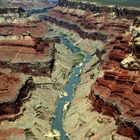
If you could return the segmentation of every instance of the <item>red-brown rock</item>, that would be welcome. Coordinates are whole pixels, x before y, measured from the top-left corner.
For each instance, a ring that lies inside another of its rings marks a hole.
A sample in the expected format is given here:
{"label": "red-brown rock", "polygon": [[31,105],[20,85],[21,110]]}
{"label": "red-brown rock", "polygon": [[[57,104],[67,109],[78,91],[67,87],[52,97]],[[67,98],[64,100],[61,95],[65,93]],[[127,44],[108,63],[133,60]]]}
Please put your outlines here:
{"label": "red-brown rock", "polygon": [[[128,44],[128,39],[126,36],[125,38],[121,37],[122,38],[118,38],[109,45],[109,47],[112,47],[112,51],[107,55],[109,55],[103,65],[103,69],[105,70],[104,76],[102,78],[98,78],[94,84],[92,86],[90,96],[91,102],[95,110],[104,114],[107,115],[114,117],[118,126],[118,133],[125,136],[130,137],[136,140],[138,140],[140,136],[140,83],[140,75],[139,71],[135,72],[124,69],[120,67],[120,63],[119,62],[124,59],[128,52],[125,48],[119,47],[123,44]],[[117,47],[113,45],[117,43]],[[130,47],[126,45],[125,45],[128,49]]]}
{"label": "red-brown rock", "polygon": [[22,114],[21,106],[24,100],[28,97],[29,97],[28,92],[32,89],[34,88],[33,80],[30,78],[21,73],[1,73],[0,71],[0,120],[8,119],[9,120],[17,118],[18,116]]}

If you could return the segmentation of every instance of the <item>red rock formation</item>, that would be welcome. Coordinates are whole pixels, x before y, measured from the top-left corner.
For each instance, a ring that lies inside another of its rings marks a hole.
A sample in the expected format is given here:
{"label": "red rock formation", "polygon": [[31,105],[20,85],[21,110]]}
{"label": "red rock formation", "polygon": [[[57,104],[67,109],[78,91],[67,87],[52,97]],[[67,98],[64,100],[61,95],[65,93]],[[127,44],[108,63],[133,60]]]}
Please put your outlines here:
{"label": "red rock formation", "polygon": [[112,60],[119,62],[120,62],[124,59],[126,55],[123,51],[116,49],[114,50],[113,50],[110,52],[109,59]]}
{"label": "red rock formation", "polygon": [[[28,73],[29,71],[32,73],[30,74],[35,74],[40,73],[40,75],[43,71],[41,70],[46,69],[46,72],[44,74],[48,73],[49,71],[49,65],[44,65],[44,68],[40,66],[42,65],[39,64],[45,64],[50,63],[50,61],[49,57],[53,59],[53,56],[49,56],[52,52],[53,54],[53,48],[46,45],[46,43],[40,42],[34,46],[34,48],[23,46],[15,46],[7,45],[9,46],[0,45],[0,64],[1,68],[11,68],[13,72],[14,71],[22,71],[26,73],[26,72]],[[24,71],[24,66],[28,67],[31,70],[28,71]],[[34,73],[32,70],[35,70]]]}
{"label": "red rock formation", "polygon": [[46,32],[47,28],[46,24],[40,21],[36,20],[32,20],[31,22],[31,20],[24,23],[14,23],[4,24],[0,24],[0,32],[2,33],[6,32],[10,32],[15,35],[21,35],[25,33],[26,31],[30,32],[32,36],[39,37],[43,37],[45,32]]}
{"label": "red rock formation", "polygon": [[133,90],[135,93],[140,94],[140,81],[136,83],[133,89]]}
{"label": "red rock formation", "polygon": [[[50,11],[48,16],[55,18],[57,20],[62,22],[63,21],[74,24],[78,25],[81,29],[90,32],[88,33],[95,32],[96,29],[99,32],[108,34],[112,35],[116,35],[120,34],[125,33],[126,29],[127,31],[129,27],[129,25],[131,21],[122,19],[123,18],[115,19],[117,18],[113,19],[109,14],[95,14],[90,12],[84,11],[77,9],[70,9],[63,7],[57,7]],[[49,17],[48,20],[49,22]],[[61,26],[63,26],[62,24]]]}
{"label": "red rock formation", "polygon": [[20,24],[14,24],[14,23],[6,25],[0,26],[0,31],[4,31],[0,34],[1,35],[0,42],[0,67],[3,68],[10,68],[12,71],[17,72],[19,71],[22,72],[35,75],[49,75],[53,68],[50,67],[51,64],[54,63],[54,54],[54,49],[52,44],[47,42],[47,41],[42,39],[46,31],[47,27],[43,22],[35,20],[33,20]]}
{"label": "red rock formation", "polygon": [[120,37],[115,40],[111,42],[108,46],[110,49],[112,46],[112,51],[110,51],[109,55],[110,56],[106,58],[106,62],[104,62],[103,66],[102,66],[105,72],[103,77],[102,78],[98,78],[94,84],[92,85],[91,92],[89,97],[94,108],[94,110],[97,110],[98,112],[102,112],[103,114],[108,115],[114,117],[118,126],[118,133],[125,136],[130,137],[136,140],[138,140],[138,139],[140,135],[140,86],[140,75],[139,71],[135,72],[124,69],[120,67],[120,61],[122,61],[129,51],[128,52],[129,48],[128,42],[130,41],[130,37],[128,38]]}
{"label": "red rock formation", "polygon": [[34,88],[33,80],[30,78],[25,78],[25,74],[11,73],[4,74],[6,73],[0,73],[0,120],[8,119],[9,120],[17,118],[22,113],[21,106],[24,100],[28,97],[29,97],[28,92],[32,89]]}
{"label": "red rock formation", "polygon": [[[120,67],[120,63],[130,52],[129,42],[131,39],[131,35],[125,36],[119,35],[124,33],[128,30],[129,26],[133,21],[126,20],[121,18],[114,18],[107,14],[98,14],[94,15],[93,13],[87,14],[89,12],[85,12],[79,16],[78,12],[75,10],[62,7],[57,8],[50,11],[48,16],[43,18],[46,20],[55,23],[58,25],[75,31],[85,38],[102,39],[97,37],[99,33],[104,33],[109,36],[109,40],[110,39],[115,37],[115,40],[111,41],[107,46],[108,50],[109,50],[104,57],[104,61],[102,67],[105,72],[104,76],[102,78],[98,78],[92,86],[90,96],[90,98],[95,111],[101,112],[106,115],[114,117],[118,126],[118,133],[132,138],[136,140],[139,138],[140,130],[140,109],[139,111],[140,106],[139,85],[140,78],[139,72],[135,72],[124,69]],[[89,35],[95,32],[95,36],[91,36]],[[85,34],[87,30],[88,34]]]}
{"label": "red rock formation", "polygon": [[0,129],[0,140],[6,140],[10,138],[11,137],[15,139],[20,139],[25,138],[24,134],[24,130],[20,128],[12,128],[10,129],[11,128],[7,129],[2,128],[4,129]]}
{"label": "red rock formation", "polygon": [[[39,21],[32,20],[24,23],[18,23],[0,24],[0,69],[4,68],[3,72],[0,72],[0,121],[5,120],[11,120],[13,121],[22,115],[26,108],[23,105],[24,102],[29,99],[31,95],[30,90],[35,88],[32,78],[24,74],[37,75],[50,75],[53,69],[53,65],[55,60],[55,52],[52,44],[43,39],[44,35],[46,31],[47,27],[43,22]],[[15,139],[26,139],[24,135],[24,130],[19,128],[14,128],[10,129],[8,125],[8,128],[0,128],[0,140],[4,140],[12,138]],[[6,72],[6,68],[10,69],[10,73]]]}
{"label": "red rock formation", "polygon": [[[0,96],[1,94],[0,99],[1,102],[5,102],[6,99],[6,101],[9,100],[14,100],[14,98],[16,98],[17,94],[16,96],[17,92],[16,93],[19,83],[21,82],[20,79],[19,79],[14,76],[14,77],[6,75],[6,74],[0,72]],[[18,86],[13,86],[13,85],[17,85]]]}
{"label": "red rock formation", "polygon": [[32,79],[30,78],[25,79],[25,75],[23,74],[16,74],[12,72],[16,72],[21,72],[31,74],[40,75],[47,74],[52,70],[50,70],[52,60],[54,60],[54,56],[50,54],[54,54],[53,46],[52,46],[44,40],[42,38],[44,35],[45,31],[47,27],[43,22],[39,21],[32,20],[24,23],[19,24],[15,23],[11,23],[6,25],[0,25],[0,67],[3,68],[9,68],[11,69],[12,73],[7,73],[9,74],[0,73],[0,120],[2,120],[6,119],[11,120],[16,118],[22,114],[22,109],[23,111],[22,105],[24,100],[29,97],[28,93],[30,89],[34,87]]}

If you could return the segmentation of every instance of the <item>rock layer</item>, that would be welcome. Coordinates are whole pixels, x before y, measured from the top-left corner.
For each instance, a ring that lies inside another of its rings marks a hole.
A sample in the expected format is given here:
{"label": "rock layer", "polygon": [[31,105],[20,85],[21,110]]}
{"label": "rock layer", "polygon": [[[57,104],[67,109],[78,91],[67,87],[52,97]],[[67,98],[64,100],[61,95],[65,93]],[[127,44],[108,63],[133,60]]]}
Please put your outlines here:
{"label": "rock layer", "polygon": [[[23,17],[13,17],[17,15],[17,14],[14,15],[11,13],[7,15],[5,14],[0,16],[0,65],[1,69],[0,78],[0,118],[1,122],[0,129],[0,139],[36,139],[32,132],[33,131],[36,136],[40,138],[41,133],[41,139],[45,138],[43,136],[50,127],[49,123],[56,99],[58,97],[58,93],[54,86],[53,80],[47,75],[52,76],[52,72],[54,68],[55,58],[55,52],[54,43],[59,40],[57,39],[48,40],[44,38],[47,29],[47,25],[39,20],[32,17],[27,18]],[[40,86],[36,91],[31,93],[30,91],[36,87],[33,81],[36,77]],[[58,68],[56,76],[60,76],[62,68],[57,67]],[[62,79],[61,82],[65,82]],[[52,94],[46,94],[50,92]],[[46,125],[44,127],[44,121]],[[49,105],[51,107],[48,109]]]}
{"label": "rock layer", "polygon": [[[0,95],[1,93],[0,100],[0,119],[3,120],[7,119],[10,120],[14,119],[21,115],[23,110],[22,105],[25,99],[27,99],[31,95],[27,93],[35,87],[32,78],[29,78],[25,79],[25,74],[32,75],[51,75],[52,70],[53,70],[55,59],[55,50],[52,43],[48,42],[44,39],[43,39],[47,26],[42,22],[33,18],[18,18],[17,21],[13,20],[13,21],[8,22],[1,17],[2,18],[0,19],[5,21],[0,23],[0,67],[4,69],[6,71],[7,67],[9,69],[11,73],[6,74],[0,73]],[[16,74],[14,73],[20,73],[18,72],[25,73],[23,74]]]}
{"label": "rock layer", "polygon": [[83,10],[75,9],[71,9],[63,7],[57,7],[52,10],[46,15],[41,15],[40,18],[47,21],[51,22],[68,29],[76,31],[82,38],[96,39],[104,41],[108,39],[108,36],[113,36],[124,33],[125,31],[129,29],[129,24],[132,22],[128,20],[114,18],[109,14],[99,14],[88,12]]}
{"label": "rock layer", "polygon": [[4,129],[0,129],[0,139],[3,140],[10,139],[12,136],[12,139],[20,139],[25,138],[24,131],[23,129],[19,128],[14,128],[8,129],[2,128]]}
{"label": "rock layer", "polygon": [[[106,42],[106,46],[105,50],[107,51],[102,60],[99,50],[96,54],[102,62],[102,67],[105,72],[104,76],[102,78],[98,78],[92,86],[91,91],[89,97],[93,106],[93,109],[99,112],[110,116],[115,118],[117,126],[118,126],[117,130],[119,134],[132,138],[136,140],[139,138],[140,124],[139,118],[140,114],[139,106],[140,104],[139,99],[140,101],[139,90],[139,71],[131,71],[122,67],[121,64],[122,61],[131,54],[131,47],[128,45],[131,40],[132,36],[129,32],[129,27],[133,24],[133,20],[127,20],[122,18],[121,19],[119,15],[115,17],[110,13],[106,14],[92,13],[88,11],[63,7],[56,7],[47,14],[49,15],[42,15],[40,18],[51,22],[68,29],[76,31],[81,37],[95,40],[96,39]],[[100,36],[103,35],[103,37]]]}
{"label": "rock layer", "polygon": [[[11,68],[12,70],[13,71],[18,72],[19,71],[36,75],[41,74],[39,75],[49,74],[51,73],[55,59],[55,50],[54,50],[52,45],[50,46],[43,41],[42,42],[34,43],[36,44],[32,46],[20,45],[13,45],[13,43],[7,42],[8,45],[3,45],[5,44],[0,45],[0,62],[1,68]],[[17,43],[16,40],[15,43]]]}
{"label": "rock layer", "polygon": [[53,69],[53,67],[55,59],[55,50],[52,43],[47,41],[43,39],[44,34],[47,28],[47,26],[42,22],[34,19],[32,20],[27,19],[23,21],[24,20],[19,19],[19,23],[13,23],[13,22],[6,24],[0,25],[0,64],[1,68],[9,68],[14,72],[23,72],[28,74],[39,75],[50,75]]}
{"label": "rock layer", "polygon": [[29,97],[28,92],[34,88],[36,86],[34,86],[32,78],[28,78],[28,76],[25,80],[24,76],[25,78],[24,74],[20,74],[10,73],[6,74],[4,73],[0,73],[0,107],[0,120],[4,120],[6,119],[11,120],[16,118],[23,113],[21,108],[23,101]]}
{"label": "rock layer", "polygon": [[81,2],[69,0],[59,0],[59,5],[62,6],[66,6],[72,8],[76,8],[78,7],[80,9],[89,11],[103,13],[101,12],[109,13],[114,12],[117,17],[121,17],[129,19],[133,19],[138,16],[140,16],[140,11],[133,8],[122,8],[115,6],[106,6],[98,5],[93,3]]}
{"label": "rock layer", "polygon": [[[109,47],[112,47],[112,51],[109,52],[109,58],[108,56],[102,66],[105,72],[103,77],[97,79],[95,83],[92,85],[91,92],[89,97],[94,108],[94,110],[97,110],[98,112],[102,112],[103,114],[108,115],[114,117],[118,126],[118,133],[125,136],[130,137],[136,140],[139,138],[140,130],[140,109],[139,111],[140,105],[139,84],[140,78],[139,71],[131,71],[124,69],[120,67],[120,63],[128,54],[130,37],[124,37],[120,38],[115,39],[117,40],[112,41]],[[125,46],[125,49],[122,49],[122,47],[117,47],[119,46]]]}

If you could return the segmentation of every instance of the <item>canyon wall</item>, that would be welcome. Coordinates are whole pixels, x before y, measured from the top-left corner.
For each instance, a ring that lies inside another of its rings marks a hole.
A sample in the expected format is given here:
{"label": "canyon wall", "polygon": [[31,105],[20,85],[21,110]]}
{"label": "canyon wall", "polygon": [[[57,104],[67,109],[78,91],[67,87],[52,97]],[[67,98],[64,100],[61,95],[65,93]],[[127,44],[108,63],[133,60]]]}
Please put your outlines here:
{"label": "canyon wall", "polygon": [[29,98],[30,96],[29,91],[30,91],[35,88],[35,86],[31,77],[28,77],[26,76],[22,73],[1,73],[0,71],[0,95],[1,93],[0,100],[0,120],[13,120],[21,115],[23,115],[22,114],[24,110],[22,107],[23,102]]}
{"label": "canyon wall", "polygon": [[[57,25],[74,31],[78,33],[81,37],[95,40],[97,39],[105,42],[105,48],[106,52],[103,58],[101,58],[101,54],[97,51],[96,55],[100,57],[102,61],[100,68],[104,71],[104,77],[97,78],[96,82],[92,84],[91,91],[89,96],[93,109],[104,115],[108,115],[109,116],[114,117],[117,127],[117,132],[121,135],[131,138],[135,140],[138,140],[140,135],[140,123],[139,119],[140,113],[139,107],[140,103],[139,95],[140,91],[139,86],[140,80],[139,71],[132,70],[122,67],[121,62],[126,58],[132,53],[131,47],[129,43],[131,42],[132,36],[133,33],[130,33],[129,29],[133,24],[133,20],[129,20],[132,19],[138,14],[130,15],[124,14],[118,15],[114,18],[108,11],[108,6],[106,10],[99,8],[93,12],[86,11],[90,6],[84,7],[86,10],[82,10],[76,9],[79,5],[71,5],[70,7],[68,3],[67,7],[57,7],[50,11],[49,11],[47,15],[43,15],[40,17],[44,20],[48,21]],[[138,24],[138,19],[137,19],[134,24]],[[105,38],[100,36],[105,34]],[[100,11],[102,13],[96,13]],[[130,19],[124,19],[124,17]],[[136,42],[135,38],[133,42]]]}
{"label": "canyon wall", "polygon": [[49,13],[45,15],[43,14],[39,16],[40,19],[46,21],[53,23],[54,23],[59,26],[72,30],[78,33],[82,38],[86,38],[94,40],[100,40],[104,42],[110,37],[117,36],[118,34],[122,34],[129,30],[129,24],[132,22],[129,20],[121,20],[123,19],[119,18],[120,19],[114,18],[108,14],[101,13],[96,15],[97,14],[88,11],[77,9],[72,8],[60,7],[58,6],[48,12]]}
{"label": "canyon wall", "polygon": [[72,8],[77,8],[77,6],[80,10],[81,9],[94,12],[100,12],[98,13],[105,12],[107,13],[114,12],[117,17],[121,17],[129,19],[133,19],[138,16],[140,16],[140,11],[135,9],[127,8],[121,8],[116,6],[112,7],[114,6],[105,6],[93,4],[84,2],[75,2],[67,0],[59,0],[59,4],[60,6],[64,6]]}
{"label": "canyon wall", "polygon": [[40,18],[46,21],[48,21],[56,24],[65,28],[75,31],[83,38],[95,39],[105,41],[107,39],[107,35],[103,34],[99,32],[93,32],[91,33],[83,31],[78,25],[68,22],[66,22],[62,20],[58,20],[55,18],[51,16],[45,15],[41,16]]}
{"label": "canyon wall", "polygon": [[113,117],[116,121],[117,127],[118,125],[117,132],[120,134],[131,138],[135,140],[138,140],[140,136],[140,109],[139,111],[140,105],[140,95],[139,97],[140,90],[139,83],[140,85],[139,79],[140,81],[139,74],[139,69],[133,69],[125,68],[121,66],[121,62],[125,59],[127,59],[127,64],[132,65],[135,67],[137,67],[132,64],[135,63],[133,62],[138,63],[139,58],[138,60],[137,58],[135,62],[132,58],[132,62],[128,62],[131,60],[129,56],[130,56],[131,51],[130,50],[129,42],[131,41],[131,35],[127,36],[125,36],[116,38],[114,41],[110,42],[109,46],[108,46],[111,50],[104,57],[104,61],[102,64],[102,68],[104,71],[104,76],[100,78],[97,78],[96,82],[92,85],[91,92],[89,96],[90,99],[93,106],[93,109],[106,115]]}

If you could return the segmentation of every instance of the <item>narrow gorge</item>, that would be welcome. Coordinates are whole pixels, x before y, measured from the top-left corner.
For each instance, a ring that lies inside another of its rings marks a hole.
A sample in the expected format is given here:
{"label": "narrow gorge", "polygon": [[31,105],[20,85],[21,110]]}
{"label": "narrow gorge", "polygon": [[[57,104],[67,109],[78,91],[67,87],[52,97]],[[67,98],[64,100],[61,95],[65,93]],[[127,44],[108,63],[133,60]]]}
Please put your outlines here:
{"label": "narrow gorge", "polygon": [[68,140],[140,140],[140,17],[140,11],[139,6],[133,7],[129,3],[124,6],[119,3],[121,5],[110,5],[97,2],[82,0],[62,0],[54,1],[37,0],[25,1],[17,0],[11,1],[7,0],[1,2],[0,13],[0,111],[0,140]]}

